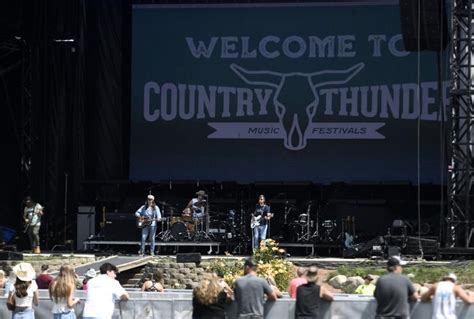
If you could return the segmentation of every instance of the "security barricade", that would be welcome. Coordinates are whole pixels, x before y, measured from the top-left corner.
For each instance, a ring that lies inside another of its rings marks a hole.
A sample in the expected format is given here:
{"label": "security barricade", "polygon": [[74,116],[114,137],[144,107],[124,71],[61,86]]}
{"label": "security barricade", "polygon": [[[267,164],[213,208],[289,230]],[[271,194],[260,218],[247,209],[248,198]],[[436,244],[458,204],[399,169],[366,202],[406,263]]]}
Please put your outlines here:
{"label": "security barricade", "polygon": [[[126,302],[116,302],[113,319],[155,319],[159,318],[176,319],[192,319],[192,296],[190,290],[174,290],[161,293],[151,292],[130,291],[130,300]],[[326,319],[360,318],[366,319],[374,318],[376,306],[376,301],[371,297],[352,295],[338,294],[332,303],[322,302],[321,318]],[[287,297],[273,302],[266,302],[265,307],[265,318],[272,319],[294,319],[295,302]],[[40,290],[40,306],[34,307],[36,319],[50,319],[52,304],[45,290]],[[418,302],[411,305],[411,319],[431,319],[432,303]],[[457,308],[457,315],[459,319],[474,318],[474,307],[458,301]],[[82,302],[76,306],[75,310],[78,318],[82,317],[86,291],[77,291],[76,296],[80,298]],[[5,297],[0,297],[0,319],[6,319],[11,317],[11,313],[7,310]],[[237,304],[233,302],[227,305],[226,311],[229,319],[237,318]]]}

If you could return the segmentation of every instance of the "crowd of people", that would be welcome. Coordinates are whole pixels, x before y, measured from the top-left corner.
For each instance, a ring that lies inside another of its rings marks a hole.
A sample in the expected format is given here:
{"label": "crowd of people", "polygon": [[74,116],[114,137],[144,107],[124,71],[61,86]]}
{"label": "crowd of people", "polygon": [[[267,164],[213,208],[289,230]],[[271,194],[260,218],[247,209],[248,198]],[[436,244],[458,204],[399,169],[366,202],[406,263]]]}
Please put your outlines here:
{"label": "crowd of people", "polygon": [[[387,260],[387,273],[379,278],[374,285],[374,277],[368,274],[364,276],[364,283],[356,288],[356,293],[369,296],[374,296],[377,303],[375,318],[380,319],[406,319],[410,318],[409,301],[428,301],[433,300],[433,319],[456,319],[456,299],[459,298],[466,303],[474,303],[474,296],[457,285],[457,277],[451,273],[444,276],[440,282],[431,286],[427,292],[420,296],[409,279],[402,274],[404,262],[399,256],[393,256]],[[235,281],[235,291],[219,284],[219,277],[212,275],[204,279],[194,291],[193,296],[193,319],[225,319],[225,303],[234,300],[237,304],[238,319],[264,319],[264,301],[274,301],[284,296],[271,280],[258,277],[257,272],[258,264],[251,258],[247,258],[244,263],[244,275]],[[321,318],[321,301],[331,302],[335,296],[326,286],[318,284],[318,271],[317,267],[312,266],[308,268],[300,267],[296,269],[296,277],[289,282],[288,289],[289,298],[295,299],[295,319],[314,319]]]}
{"label": "crowd of people", "polygon": [[87,290],[82,317],[86,319],[111,318],[114,310],[114,304],[116,300],[128,300],[129,295],[116,279],[118,271],[116,266],[107,262],[100,266],[100,272],[98,276],[92,268],[88,270],[82,282],[79,281],[74,269],[71,265],[65,264],[60,267],[58,275],[54,278],[47,272],[48,266],[44,264],[41,268],[41,273],[37,275],[31,264],[23,262],[14,266],[11,270],[13,276],[0,282],[0,288],[4,288],[7,299],[7,307],[12,313],[12,319],[35,319],[33,306],[39,306],[39,289],[48,289],[52,305],[51,311],[53,319],[72,319],[76,318],[74,306],[82,301],[74,295],[77,289]]}
{"label": "crowd of people", "polygon": [[[128,301],[129,295],[116,278],[118,270],[114,264],[102,263],[99,275],[92,268],[87,271],[82,282],[78,281],[78,277],[71,265],[62,265],[56,278],[49,274],[47,265],[41,266],[41,272],[37,275],[31,264],[23,262],[6,271],[0,271],[0,288],[4,288],[7,298],[7,307],[12,313],[12,319],[34,319],[34,306],[39,304],[39,289],[48,289],[52,304],[51,317],[55,319],[76,319],[75,306],[82,301],[74,295],[77,289],[87,290],[82,316],[86,319],[111,318],[117,301]],[[409,301],[432,301],[433,309],[433,319],[456,319],[456,303],[457,297],[468,304],[474,303],[474,296],[457,284],[457,276],[453,273],[446,274],[438,283],[432,285],[425,293],[420,296],[409,279],[402,274],[405,263],[399,256],[393,256],[387,260],[387,273],[383,275],[373,284],[374,278],[369,275],[364,276],[364,283],[356,288],[356,293],[373,296],[377,303],[375,318],[394,318],[401,319],[410,318]],[[244,275],[236,280],[233,290],[224,280],[222,273],[210,273],[203,276],[192,293],[193,319],[226,319],[226,304],[236,301],[238,318],[244,319],[264,319],[264,305],[266,301],[274,301],[284,296],[272,278],[262,278],[257,275],[258,263],[250,256],[244,260]],[[314,319],[321,318],[320,310],[322,302],[331,302],[335,296],[326,286],[318,284],[318,267],[313,266],[306,268],[302,267],[296,268],[296,277],[288,283],[288,296],[295,300],[295,319]],[[164,292],[162,271],[156,270],[143,284],[141,290],[145,292]]]}

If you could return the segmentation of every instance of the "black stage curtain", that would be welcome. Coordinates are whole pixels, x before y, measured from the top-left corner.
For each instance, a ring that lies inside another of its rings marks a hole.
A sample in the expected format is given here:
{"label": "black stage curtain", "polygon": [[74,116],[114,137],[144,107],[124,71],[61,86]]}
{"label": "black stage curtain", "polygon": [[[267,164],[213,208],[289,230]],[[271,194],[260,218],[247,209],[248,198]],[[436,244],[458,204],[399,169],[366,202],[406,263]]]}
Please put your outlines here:
{"label": "black stage curtain", "polygon": [[[43,245],[49,248],[75,237],[76,210],[86,189],[82,185],[83,180],[112,180],[128,178],[128,137],[130,92],[128,79],[124,80],[130,73],[130,27],[131,5],[126,0],[49,0],[45,1],[22,1],[22,32],[29,49],[29,65],[31,69],[31,95],[33,107],[33,136],[32,181],[30,187],[17,181],[16,205],[12,209],[19,212],[22,196],[29,195],[45,206],[45,215],[42,230]],[[18,122],[24,120],[17,117]]]}
{"label": "black stage curtain", "polygon": [[84,135],[85,129],[84,48],[80,32],[83,28],[84,1],[69,1],[53,0],[33,3],[31,8],[25,8],[31,22],[31,36],[29,40],[31,53],[33,117],[37,139],[33,145],[33,177],[32,181],[33,197],[45,206],[45,215],[42,229],[44,241],[43,245],[49,246],[60,243],[71,236],[73,215],[70,209],[79,196],[78,182],[84,177],[85,165],[84,161],[85,145]]}
{"label": "black stage curtain", "polygon": [[88,155],[88,162],[93,164],[88,170],[88,178],[107,181],[115,179],[128,179],[128,134],[124,134],[129,127],[130,83],[128,77],[130,73],[130,21],[131,7],[128,1],[118,0],[85,0],[87,11],[87,25],[85,41],[86,51],[87,94],[88,114],[87,122],[90,129],[88,137],[91,151]]}

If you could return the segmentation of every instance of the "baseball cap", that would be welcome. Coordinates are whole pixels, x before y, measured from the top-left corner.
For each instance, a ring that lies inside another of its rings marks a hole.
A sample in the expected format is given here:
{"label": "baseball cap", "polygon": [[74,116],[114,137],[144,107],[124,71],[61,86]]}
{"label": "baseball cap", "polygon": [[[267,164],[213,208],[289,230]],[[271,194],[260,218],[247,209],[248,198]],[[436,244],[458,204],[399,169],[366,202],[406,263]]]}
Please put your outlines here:
{"label": "baseball cap", "polygon": [[318,268],[314,266],[312,266],[308,268],[306,272],[306,277],[308,282],[316,282],[318,273]]}
{"label": "baseball cap", "polygon": [[149,200],[153,200],[156,198],[152,195],[148,195],[147,198]]}
{"label": "baseball cap", "polygon": [[395,266],[402,266],[407,264],[407,262],[403,260],[398,256],[392,256],[388,259],[387,264],[388,267]]}
{"label": "baseball cap", "polygon": [[244,267],[257,267],[257,264],[253,258],[249,257],[250,258],[246,258],[244,262]]}
{"label": "baseball cap", "polygon": [[374,278],[369,274],[366,275],[362,278],[368,280],[372,281]]}
{"label": "baseball cap", "polygon": [[457,276],[453,273],[449,273],[447,274],[442,278],[445,279],[449,279],[453,281],[455,284],[457,281]]}

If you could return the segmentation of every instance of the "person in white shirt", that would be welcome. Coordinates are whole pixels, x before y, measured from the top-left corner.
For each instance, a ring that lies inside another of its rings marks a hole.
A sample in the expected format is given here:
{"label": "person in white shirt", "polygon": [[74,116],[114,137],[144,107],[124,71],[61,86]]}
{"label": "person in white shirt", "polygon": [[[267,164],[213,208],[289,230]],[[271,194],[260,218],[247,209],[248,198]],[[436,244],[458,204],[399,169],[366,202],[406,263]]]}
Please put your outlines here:
{"label": "person in white shirt", "polygon": [[88,283],[87,295],[83,313],[83,319],[111,319],[114,309],[114,304],[116,300],[121,300],[126,301],[129,299],[129,295],[116,279],[115,280],[118,270],[116,266],[109,263],[105,263],[100,266],[100,275],[89,280]]}
{"label": "person in white shirt", "polygon": [[26,196],[24,200],[24,208],[23,217],[25,224],[25,231],[28,235],[31,247],[32,252],[37,254],[41,253],[40,244],[40,239],[39,234],[41,223],[41,218],[44,213],[44,207],[38,203],[34,202],[30,196]]}
{"label": "person in white shirt", "polygon": [[421,296],[421,301],[428,301],[432,299],[433,307],[432,319],[456,319],[456,298],[458,297],[466,303],[470,304],[474,303],[474,296],[469,294],[460,287],[457,283],[457,276],[453,273],[449,273],[444,276],[440,282],[430,287],[430,289]]}
{"label": "person in white shirt", "polygon": [[38,291],[38,287],[34,279],[36,274],[34,269],[30,263],[21,263],[13,267],[13,271],[16,276],[16,283],[9,288],[7,303],[8,309],[12,311],[12,319],[34,319],[35,317],[34,312],[32,307],[33,303],[37,306],[39,304]]}
{"label": "person in white shirt", "polygon": [[141,235],[141,243],[140,250],[138,254],[143,256],[145,252],[145,248],[147,237],[150,242],[150,255],[154,257],[155,251],[155,239],[157,227],[157,221],[161,220],[161,212],[159,208],[155,202],[155,197],[152,195],[147,195],[147,202],[143,205],[136,211],[135,216],[140,222],[142,224]]}

